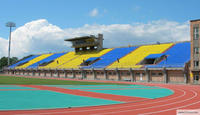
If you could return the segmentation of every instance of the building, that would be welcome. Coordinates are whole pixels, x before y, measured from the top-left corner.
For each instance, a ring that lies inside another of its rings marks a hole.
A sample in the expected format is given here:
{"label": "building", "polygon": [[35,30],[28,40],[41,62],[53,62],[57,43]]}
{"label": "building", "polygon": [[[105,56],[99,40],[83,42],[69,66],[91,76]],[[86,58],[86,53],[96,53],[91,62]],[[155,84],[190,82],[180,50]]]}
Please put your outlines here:
{"label": "building", "polygon": [[200,72],[200,62],[199,64],[200,58],[200,40],[199,36],[200,32],[199,29],[200,23],[200,19],[196,20],[191,20],[190,23],[190,30],[191,46],[191,62],[190,60],[191,65],[190,69],[191,73],[191,76],[193,80],[193,83],[198,83],[200,82],[199,78]]}
{"label": "building", "polygon": [[78,52],[85,51],[92,51],[96,50],[99,51],[103,49],[103,34],[98,34],[98,37],[93,36],[95,35],[87,36],[79,37],[67,39],[64,40],[66,41],[70,41],[72,44],[72,48],[74,48],[76,53]]}

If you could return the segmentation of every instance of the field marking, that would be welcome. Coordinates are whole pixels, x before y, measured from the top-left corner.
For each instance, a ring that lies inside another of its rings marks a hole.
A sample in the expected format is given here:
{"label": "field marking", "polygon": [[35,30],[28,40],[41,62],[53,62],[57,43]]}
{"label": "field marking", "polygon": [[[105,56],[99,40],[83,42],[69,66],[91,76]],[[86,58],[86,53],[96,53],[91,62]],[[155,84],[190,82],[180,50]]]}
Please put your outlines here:
{"label": "field marking", "polygon": [[[196,94],[190,98],[184,99],[186,100],[179,101],[172,103],[160,105],[153,106],[149,107],[136,109],[127,110],[119,111],[111,112],[96,114],[92,114],[95,115],[102,115],[109,114],[118,113],[127,112],[141,110],[148,109],[152,108],[150,109],[164,106],[171,105],[178,103],[180,103],[190,100],[194,98],[198,95],[196,92],[192,91],[194,93],[192,94]],[[141,113],[140,115],[142,115]]]}
{"label": "field marking", "polygon": [[[145,83],[137,83],[133,82],[135,83],[125,82],[128,84],[138,84],[142,85],[155,86],[162,86],[162,87],[166,86],[170,89],[174,89],[178,87],[176,86],[182,86],[180,87],[184,86],[185,89],[186,88],[191,88],[189,89],[193,88],[197,88],[197,86],[193,86],[193,85],[191,86],[187,85],[189,87],[185,87],[186,85],[181,85],[167,84],[169,85],[161,84]],[[46,111],[48,111],[50,112],[47,114],[54,114],[51,112],[50,111],[65,111],[65,112],[71,109],[66,109],[66,108],[64,109],[49,109],[49,110],[47,109]],[[38,112],[37,111],[36,109],[36,111],[33,110],[32,113],[33,113],[34,115],[37,114],[39,114],[37,113],[40,112],[41,112],[45,111],[45,110],[38,110],[38,111]],[[31,113],[31,111],[31,110],[27,111],[18,111],[20,114],[20,112],[24,113],[28,113],[26,115],[30,113]],[[124,82],[118,82],[106,81],[104,82],[111,83],[126,83]],[[195,103],[185,105],[183,105],[187,107],[198,103],[199,102],[195,102]],[[90,82],[103,82],[105,81],[100,81],[90,80]],[[92,109],[89,107],[85,107],[87,108],[76,108],[79,109]],[[80,81],[84,81],[82,80],[78,80],[68,79],[64,79],[67,80]],[[115,106],[114,105],[110,105],[110,106],[108,104],[107,108],[108,106],[111,107]],[[166,100],[171,100],[170,98]],[[102,106],[99,106],[100,109]],[[125,104],[127,104],[126,102]],[[123,105],[122,103],[121,105]],[[104,108],[103,110],[105,110]],[[1,114],[1,110],[0,112]],[[34,112],[36,113],[34,114]],[[85,114],[87,114],[86,112]]]}
{"label": "field marking", "polygon": [[[159,111],[151,112],[139,114],[142,115],[146,115],[150,114],[163,112],[172,110],[177,109],[184,108],[182,107],[187,107],[191,105],[193,105],[199,103],[200,103],[200,101],[198,101],[196,102],[182,106],[177,107],[163,110]],[[197,95],[199,94],[195,92]]]}
{"label": "field marking", "polygon": [[137,101],[139,100],[140,101],[145,100],[150,98],[135,97],[131,96],[118,95],[110,94],[100,93],[87,91],[77,90],[71,89],[67,89],[56,87],[43,86],[39,85],[20,85],[18,86],[28,87],[35,88],[43,90],[47,90],[61,93],[68,94],[76,95],[81,96],[93,98],[96,98],[110,100],[117,101],[126,103],[127,102],[131,102],[137,100]]}
{"label": "field marking", "polygon": [[77,90],[120,90],[133,89],[164,89],[162,88],[122,88],[116,89],[118,88],[114,89],[74,89]]}
{"label": "field marking", "polygon": [[[110,107],[102,108],[93,109],[89,108],[85,110],[76,110],[72,111],[58,112],[52,112],[38,113],[39,115],[46,114],[50,114],[50,113],[54,114],[58,114],[61,113],[59,114],[67,113],[82,112],[96,111],[99,110],[112,110],[113,108],[111,105]],[[183,95],[178,96],[173,98],[165,99],[167,100],[162,100],[154,102],[153,103],[165,102],[171,100],[175,99],[180,98],[186,95],[186,92],[185,91],[181,89],[176,89],[178,90],[184,93],[183,94]],[[133,105],[125,105],[125,106],[122,104],[115,104],[118,105],[123,105],[119,107],[115,107],[115,109],[119,109],[124,108],[137,106],[142,105],[146,105],[149,103],[147,102],[148,103]],[[150,101],[149,104],[152,104]],[[19,114],[22,115],[26,115],[24,114]],[[33,114],[28,114],[31,115],[35,115]],[[124,104],[128,104],[127,103],[124,103]],[[128,103],[129,104],[130,104],[132,103]]]}

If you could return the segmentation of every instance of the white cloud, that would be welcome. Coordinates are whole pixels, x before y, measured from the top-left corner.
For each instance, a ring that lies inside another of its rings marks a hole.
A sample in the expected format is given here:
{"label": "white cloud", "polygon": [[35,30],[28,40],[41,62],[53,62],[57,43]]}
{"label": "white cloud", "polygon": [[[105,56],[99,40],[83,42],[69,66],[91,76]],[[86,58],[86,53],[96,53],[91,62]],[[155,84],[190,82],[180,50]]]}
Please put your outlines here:
{"label": "white cloud", "polygon": [[97,8],[95,8],[90,12],[90,16],[93,17],[97,16],[98,14],[99,13]]}
{"label": "white cloud", "polygon": [[[62,29],[57,26],[50,24],[46,19],[42,19],[30,22],[22,26],[17,28],[16,30],[12,32],[12,39],[11,56],[23,57],[32,54],[43,53],[54,52],[67,51],[72,50],[70,47],[71,44],[67,42],[64,42],[64,39],[74,37],[93,34],[93,35],[97,35],[99,33],[103,33],[104,37],[104,47],[117,47],[131,45],[135,45],[155,43],[158,41],[162,43],[163,42],[169,42],[189,40],[189,23],[180,23],[171,21],[163,20],[154,21],[144,24],[145,23],[127,24],[123,24],[101,25],[89,25],[87,24],[82,27],[76,28],[70,28]],[[0,38],[0,56],[7,56],[8,40],[4,39],[5,38]]]}
{"label": "white cloud", "polygon": [[8,40],[5,39],[0,37],[0,57],[7,56],[8,55],[7,50],[8,52]]}

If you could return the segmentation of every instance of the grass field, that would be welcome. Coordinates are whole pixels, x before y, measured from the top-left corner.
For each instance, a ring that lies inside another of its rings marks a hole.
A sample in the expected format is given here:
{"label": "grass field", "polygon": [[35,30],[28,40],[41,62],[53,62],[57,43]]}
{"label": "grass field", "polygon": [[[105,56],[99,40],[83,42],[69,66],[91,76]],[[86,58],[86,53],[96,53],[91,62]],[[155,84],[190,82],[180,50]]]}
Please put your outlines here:
{"label": "grass field", "polygon": [[[119,85],[123,85],[122,84],[112,83],[105,83],[93,82],[77,81],[62,80],[50,79],[33,78],[31,78],[17,77],[9,76],[0,76],[0,86],[1,84],[3,85],[7,85],[5,84],[9,85],[13,84],[20,85],[106,85],[110,84],[113,85],[115,84]],[[124,85],[126,85],[125,83]]]}

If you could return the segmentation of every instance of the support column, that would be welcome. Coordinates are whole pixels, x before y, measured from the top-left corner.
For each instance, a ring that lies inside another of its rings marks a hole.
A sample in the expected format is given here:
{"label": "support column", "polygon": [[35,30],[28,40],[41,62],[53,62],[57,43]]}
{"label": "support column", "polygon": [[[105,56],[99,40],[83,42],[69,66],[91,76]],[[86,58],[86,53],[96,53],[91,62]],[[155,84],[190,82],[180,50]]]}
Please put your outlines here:
{"label": "support column", "polygon": [[187,75],[188,74],[184,73],[184,83],[187,84]]}
{"label": "support column", "polygon": [[50,77],[53,77],[53,70],[50,70]]}
{"label": "support column", "polygon": [[145,68],[146,80],[146,82],[150,82],[150,76],[148,68]]}
{"label": "support column", "polygon": [[94,81],[96,78],[96,73],[93,67],[92,69]]}
{"label": "support column", "polygon": [[42,75],[41,74],[41,71],[40,70],[36,70],[38,71],[38,76]]}
{"label": "support column", "polygon": [[21,70],[24,72],[22,74],[24,75],[25,74],[25,70]]}
{"label": "support column", "polygon": [[60,78],[60,73],[59,72],[61,71],[57,70],[56,69],[57,75],[57,77]]}
{"label": "support column", "polygon": [[67,75],[67,71],[66,70],[62,70],[64,71],[64,77],[67,78],[68,76]]}
{"label": "support column", "polygon": [[71,72],[72,70],[72,77],[75,78],[76,76],[74,71],[72,67]]}
{"label": "support column", "polygon": [[47,73],[45,69],[44,71],[44,76],[45,78]]}
{"label": "support column", "polygon": [[121,79],[120,73],[117,67],[116,69],[115,69],[118,80],[119,82]]}
{"label": "support column", "polygon": [[187,73],[185,69],[185,67],[183,71],[184,79],[184,83],[187,84],[188,82],[188,78]]}
{"label": "support column", "polygon": [[14,75],[16,75],[16,70],[13,70]]}
{"label": "support column", "polygon": [[108,79],[108,77],[106,69],[104,67],[103,72],[104,70],[104,76],[107,81]]}
{"label": "support column", "polygon": [[168,74],[166,68],[164,66],[163,71],[164,79],[164,83],[168,83]]}
{"label": "support column", "polygon": [[27,70],[27,74],[29,77],[29,70]]}
{"label": "support column", "polygon": [[15,70],[15,74],[18,75],[18,70]]}
{"label": "support column", "polygon": [[19,70],[17,70],[17,75],[19,75]]}
{"label": "support column", "polygon": [[132,68],[129,69],[131,80],[131,82],[135,82],[134,70],[133,72]]}
{"label": "support column", "polygon": [[34,70],[32,70],[32,76],[34,76]]}
{"label": "support column", "polygon": [[82,80],[83,79],[85,79],[86,78],[85,73],[83,69],[81,69]]}
{"label": "support column", "polygon": [[19,75],[21,75],[21,70],[19,70]]}

